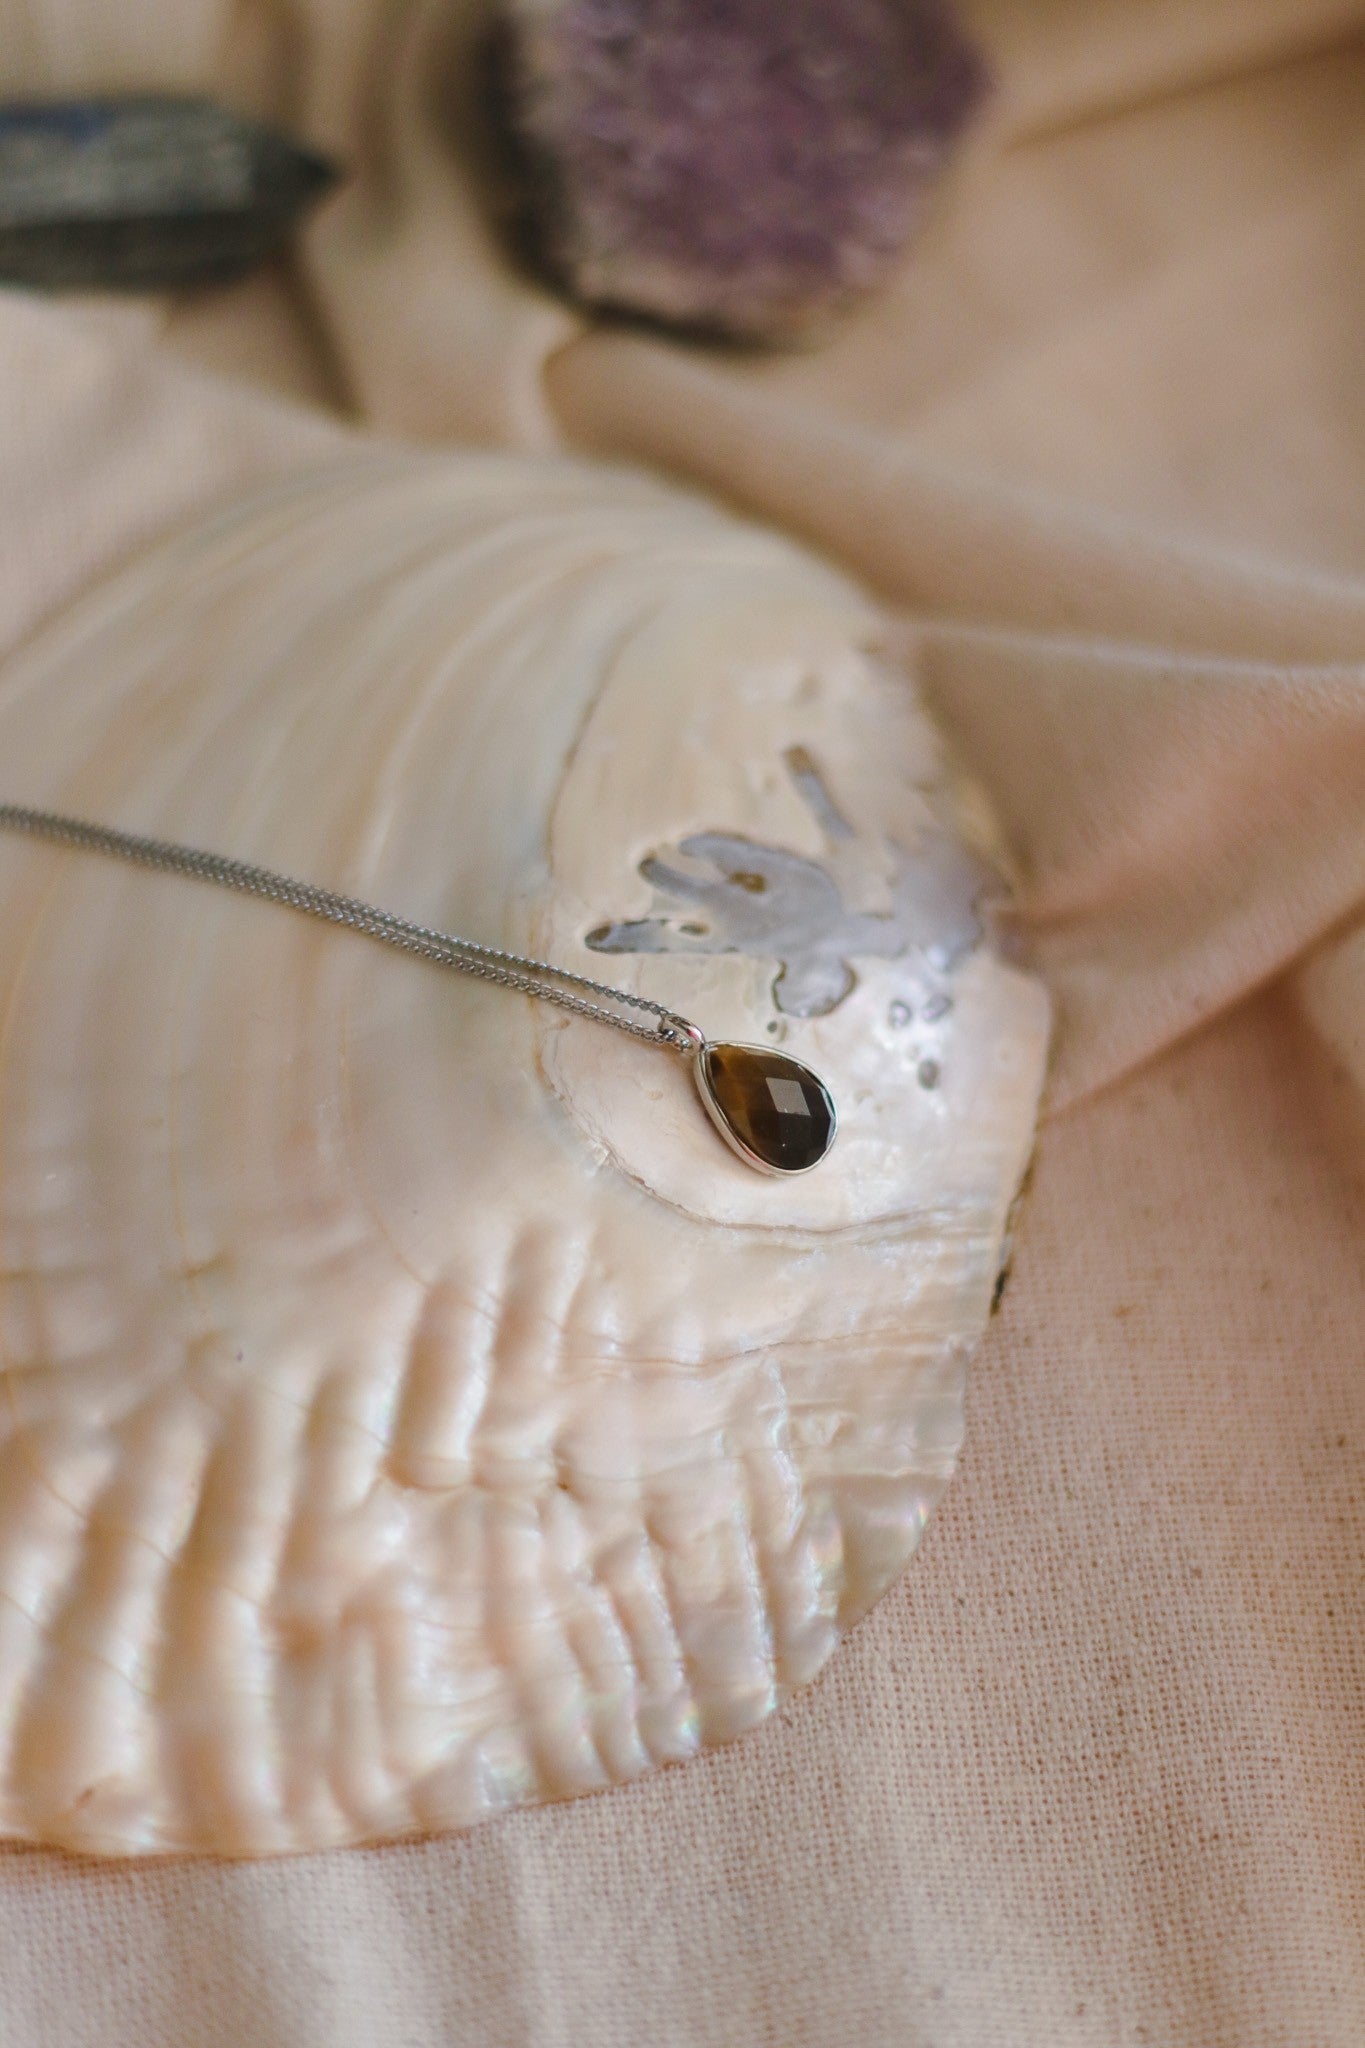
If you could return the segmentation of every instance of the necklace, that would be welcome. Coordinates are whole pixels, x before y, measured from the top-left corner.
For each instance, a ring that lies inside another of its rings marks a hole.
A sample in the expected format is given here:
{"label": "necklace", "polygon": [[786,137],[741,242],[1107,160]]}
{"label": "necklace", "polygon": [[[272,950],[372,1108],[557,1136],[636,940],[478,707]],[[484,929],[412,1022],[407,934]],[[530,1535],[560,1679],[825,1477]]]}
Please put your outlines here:
{"label": "necklace", "polygon": [[0,803],[0,828],[251,894],[360,933],[443,966],[544,1001],[683,1054],[689,1060],[700,1099],[710,1119],[731,1149],[757,1171],[782,1177],[807,1172],[825,1157],[834,1141],[838,1121],[832,1096],[819,1077],[801,1062],[772,1048],[707,1039],[695,1024],[654,1001],[552,965],[425,927],[366,903],[244,861],[42,810]]}

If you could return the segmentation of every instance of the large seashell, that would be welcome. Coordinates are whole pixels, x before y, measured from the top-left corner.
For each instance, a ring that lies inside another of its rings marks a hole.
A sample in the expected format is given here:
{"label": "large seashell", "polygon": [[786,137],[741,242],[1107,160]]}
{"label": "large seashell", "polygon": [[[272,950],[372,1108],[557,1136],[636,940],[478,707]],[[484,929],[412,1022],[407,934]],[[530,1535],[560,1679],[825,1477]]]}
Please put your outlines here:
{"label": "large seashell", "polygon": [[456,931],[631,984],[732,1040],[782,1045],[829,1080],[841,1111],[838,1146],[814,1173],[783,1183],[752,1174],[717,1141],[677,1056],[276,908],[188,881],[0,835],[0,1828],[92,1851],[275,1852],[466,1824],[505,1807],[604,1788],[751,1728],[811,1675],[907,1560],[958,1448],[964,1363],[986,1320],[1035,1117],[1047,1021],[1041,988],[985,940],[981,820],[960,839],[937,743],[865,597],[797,549],[641,478],[580,465],[404,455],[362,456],[271,490],[160,547],[80,603],[0,675],[0,794],[254,859]]}

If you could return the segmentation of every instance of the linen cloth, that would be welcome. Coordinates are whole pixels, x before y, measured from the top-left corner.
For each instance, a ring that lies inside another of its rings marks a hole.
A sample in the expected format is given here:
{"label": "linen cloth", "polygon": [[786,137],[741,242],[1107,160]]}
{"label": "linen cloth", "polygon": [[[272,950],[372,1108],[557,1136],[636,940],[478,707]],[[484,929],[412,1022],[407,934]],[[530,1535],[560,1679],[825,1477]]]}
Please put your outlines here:
{"label": "linen cloth", "polygon": [[908,655],[1010,828],[1029,934],[1056,993],[1060,1031],[1048,1112],[1005,1305],[975,1365],[964,1464],[909,1573],[777,1721],[728,1750],[603,1798],[511,1817],[460,1838],[260,1865],[91,1865],[38,1850],[0,1849],[0,2048],[498,2044],[498,2048],[829,2048],[1358,2048],[1365,2035],[1365,1257],[1365,263],[1365,0],[979,0],[972,10],[1001,82],[993,112],[904,274],[817,352],[745,359],[588,323],[509,269],[487,224],[468,96],[473,7],[348,0],[0,0],[0,90],[202,83],[342,151],[357,175],[311,227],[297,264],[190,304],[101,307],[0,295],[0,649],[145,538],[235,489],[370,433],[594,450],[655,463],[817,543],[885,593],[906,617]]}

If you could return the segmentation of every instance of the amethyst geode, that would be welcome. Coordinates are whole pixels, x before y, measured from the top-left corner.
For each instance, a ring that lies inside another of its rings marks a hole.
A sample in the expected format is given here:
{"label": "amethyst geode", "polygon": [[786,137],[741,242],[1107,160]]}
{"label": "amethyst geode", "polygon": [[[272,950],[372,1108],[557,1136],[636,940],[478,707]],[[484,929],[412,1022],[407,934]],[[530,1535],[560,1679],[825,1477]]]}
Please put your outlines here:
{"label": "amethyst geode", "polygon": [[938,172],[987,88],[986,65],[946,0],[503,0],[491,49],[494,86],[514,152],[523,238],[532,257],[579,301],[755,341],[794,336],[878,280],[903,250]]}

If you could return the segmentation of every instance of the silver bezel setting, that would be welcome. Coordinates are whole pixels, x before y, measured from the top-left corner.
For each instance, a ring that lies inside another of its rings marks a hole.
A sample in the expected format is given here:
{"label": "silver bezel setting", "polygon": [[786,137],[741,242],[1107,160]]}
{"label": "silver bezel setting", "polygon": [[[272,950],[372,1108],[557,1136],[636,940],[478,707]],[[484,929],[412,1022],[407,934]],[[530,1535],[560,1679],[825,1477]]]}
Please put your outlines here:
{"label": "silver bezel setting", "polygon": [[815,1170],[827,1160],[836,1140],[838,1129],[838,1112],[833,1096],[821,1077],[803,1061],[788,1053],[780,1055],[802,1069],[820,1088],[829,1107],[830,1127],[828,1142],[819,1157],[803,1167],[785,1168],[773,1165],[749,1148],[733,1129],[713,1092],[707,1061],[713,1048],[722,1046],[770,1057],[779,1049],[740,1041],[714,1041],[700,1039],[694,1045],[692,1063],[697,1090],[708,1116],[729,1148],[753,1170],[770,1177],[784,1180],[799,1177]]}

